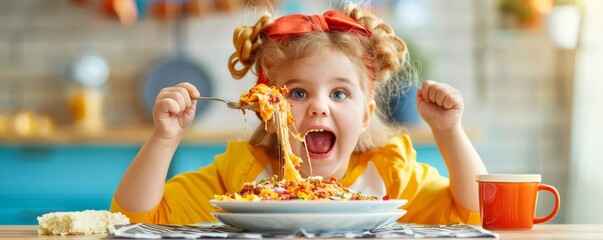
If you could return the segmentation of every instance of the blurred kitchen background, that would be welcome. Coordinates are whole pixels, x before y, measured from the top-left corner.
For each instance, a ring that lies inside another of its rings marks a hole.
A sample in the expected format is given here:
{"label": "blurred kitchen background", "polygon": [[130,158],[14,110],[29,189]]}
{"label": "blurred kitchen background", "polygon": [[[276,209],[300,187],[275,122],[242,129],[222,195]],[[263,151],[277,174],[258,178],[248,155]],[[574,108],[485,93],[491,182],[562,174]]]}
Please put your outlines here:
{"label": "blurred kitchen background", "polygon": [[[320,14],[331,6],[340,6],[342,1],[302,0],[4,0],[0,2],[0,224],[37,224],[35,217],[47,212],[92,209],[108,209],[113,191],[130,161],[152,130],[151,107],[158,89],[184,80],[194,83],[204,95],[236,99],[256,81],[251,75],[241,80],[231,79],[226,63],[234,50],[231,40],[235,26],[254,24],[268,3],[279,15],[294,12]],[[464,126],[491,173],[541,173],[543,183],[554,185],[561,192],[561,213],[551,222],[560,223],[603,223],[603,209],[597,204],[603,201],[603,164],[603,109],[599,106],[603,99],[603,34],[600,24],[603,20],[603,2],[596,0],[374,0],[366,3],[396,29],[397,34],[407,41],[412,55],[421,67],[421,77],[451,84],[460,90],[465,100]],[[212,161],[215,154],[221,153],[227,140],[246,139],[258,123],[253,113],[244,116],[220,103],[200,105],[195,125],[188,132],[172,163],[169,175],[196,169]],[[445,176],[447,171],[425,125],[414,112],[411,92],[406,97],[391,105],[399,108],[394,118],[408,127],[418,149],[418,160],[434,165]],[[540,195],[537,216],[544,216],[552,210],[553,197],[546,192]]]}

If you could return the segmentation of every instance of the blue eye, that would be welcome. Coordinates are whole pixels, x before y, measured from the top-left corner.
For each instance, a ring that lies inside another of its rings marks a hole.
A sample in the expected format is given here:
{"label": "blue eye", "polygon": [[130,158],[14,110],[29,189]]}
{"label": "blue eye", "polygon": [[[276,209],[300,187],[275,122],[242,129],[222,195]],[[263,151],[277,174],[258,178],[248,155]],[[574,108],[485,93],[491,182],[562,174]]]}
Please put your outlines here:
{"label": "blue eye", "polygon": [[343,100],[347,98],[348,97],[346,92],[341,90],[338,90],[331,93],[331,98],[333,98],[339,100]]}
{"label": "blue eye", "polygon": [[294,90],[290,91],[290,96],[293,98],[303,98],[307,96],[307,94],[304,90],[298,89],[292,89]]}

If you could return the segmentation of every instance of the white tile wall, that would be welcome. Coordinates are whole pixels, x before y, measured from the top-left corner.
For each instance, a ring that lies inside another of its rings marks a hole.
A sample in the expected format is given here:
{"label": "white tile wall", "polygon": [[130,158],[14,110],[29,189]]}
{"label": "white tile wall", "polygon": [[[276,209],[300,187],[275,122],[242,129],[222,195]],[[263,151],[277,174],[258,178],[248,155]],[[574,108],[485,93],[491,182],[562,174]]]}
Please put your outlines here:
{"label": "white tile wall", "polygon": [[[480,153],[490,172],[497,173],[543,173],[543,181],[557,186],[563,199],[567,191],[566,177],[568,133],[559,129],[567,129],[567,109],[558,106],[566,104],[560,98],[560,91],[557,81],[559,64],[571,64],[571,61],[558,60],[557,52],[549,42],[544,29],[520,30],[501,30],[493,27],[496,21],[493,8],[495,1],[486,1],[478,3],[485,7],[479,16],[474,15],[475,11],[469,10],[478,5],[477,1],[465,0],[455,1],[429,1],[435,16],[426,28],[430,32],[412,38],[430,58],[429,62],[431,67],[430,78],[452,84],[460,90],[464,97],[466,105],[464,124],[467,129],[478,129],[479,135],[472,141]],[[550,196],[543,196],[540,201],[539,217],[548,212],[552,202]],[[479,44],[483,44],[484,62],[476,62],[474,56]],[[485,28],[479,30],[485,33],[485,39],[475,39],[474,30],[482,24]],[[474,71],[483,68],[485,74],[481,80]],[[484,84],[484,92],[479,92],[476,82]],[[553,221],[563,221],[564,217],[563,213]],[[485,23],[472,22],[479,19]]]}

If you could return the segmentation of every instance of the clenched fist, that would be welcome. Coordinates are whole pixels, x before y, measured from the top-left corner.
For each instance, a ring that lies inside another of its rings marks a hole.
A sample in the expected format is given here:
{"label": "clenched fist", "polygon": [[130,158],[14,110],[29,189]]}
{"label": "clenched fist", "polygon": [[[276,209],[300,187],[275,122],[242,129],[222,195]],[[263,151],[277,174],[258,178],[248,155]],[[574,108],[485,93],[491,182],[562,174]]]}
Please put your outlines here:
{"label": "clenched fist", "polygon": [[156,134],[163,138],[168,139],[180,136],[185,128],[191,124],[195,116],[196,104],[197,100],[191,100],[191,97],[199,97],[200,94],[196,87],[189,83],[180,83],[173,87],[168,87],[161,90],[156,98],[156,99],[153,109],[153,118]]}
{"label": "clenched fist", "polygon": [[463,111],[464,108],[463,99],[458,90],[448,84],[435,82],[436,81],[426,80],[419,89],[417,95],[417,108],[420,115],[433,130],[449,130],[460,125]]}

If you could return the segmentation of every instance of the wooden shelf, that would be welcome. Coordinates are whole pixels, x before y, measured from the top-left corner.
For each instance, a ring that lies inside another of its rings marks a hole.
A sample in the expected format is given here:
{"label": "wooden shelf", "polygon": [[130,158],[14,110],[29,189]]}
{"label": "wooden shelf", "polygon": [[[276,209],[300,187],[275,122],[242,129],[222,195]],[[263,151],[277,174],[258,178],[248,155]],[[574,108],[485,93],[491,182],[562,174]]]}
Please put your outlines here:
{"label": "wooden shelf", "polygon": [[[72,144],[112,145],[121,144],[131,144],[142,145],[151,134],[153,130],[152,126],[123,126],[121,127],[114,127],[108,128],[97,133],[82,132],[74,128],[62,128],[54,129],[51,134],[44,136],[23,136],[15,134],[4,135],[0,136],[0,144],[5,145],[17,145]],[[239,139],[247,139],[251,132],[235,131],[206,131],[202,132],[192,130],[185,132],[182,142],[185,143],[197,144],[224,143],[230,140]]]}
{"label": "wooden shelf", "polygon": [[[154,129],[149,125],[138,125],[136,126],[131,126],[111,127],[97,133],[88,133],[80,131],[74,128],[67,127],[54,129],[51,134],[44,136],[23,136],[12,133],[4,135],[0,135],[0,145],[76,145],[80,144],[97,145],[105,145],[128,144],[142,145],[150,135]],[[192,129],[186,131],[183,137],[182,144],[218,144],[233,140],[245,140],[249,138],[253,132],[253,129],[235,131],[218,131],[198,130]],[[433,139],[430,128],[409,128],[408,131],[414,144],[433,144]]]}

